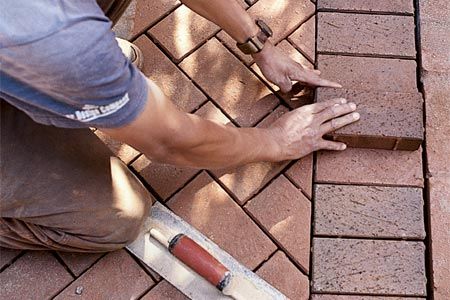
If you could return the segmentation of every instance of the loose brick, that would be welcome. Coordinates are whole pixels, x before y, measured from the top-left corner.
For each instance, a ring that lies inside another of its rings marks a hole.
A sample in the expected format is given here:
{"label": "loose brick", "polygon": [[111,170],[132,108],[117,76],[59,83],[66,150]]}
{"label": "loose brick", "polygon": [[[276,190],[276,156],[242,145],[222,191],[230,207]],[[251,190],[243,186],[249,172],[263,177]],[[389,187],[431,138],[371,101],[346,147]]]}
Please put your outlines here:
{"label": "loose brick", "polygon": [[423,187],[422,154],[421,149],[412,152],[408,151],[397,151],[350,148],[341,152],[330,152],[322,151],[318,152],[316,170],[315,182],[326,183],[361,184],[371,185],[376,184],[398,186]]}
{"label": "loose brick", "polygon": [[202,172],[181,191],[168,201],[168,206],[177,214],[216,243],[223,249],[229,253],[248,268],[253,269],[260,263],[268,258],[277,248],[270,240],[242,210],[211,177],[204,172]]}
{"label": "loose brick", "polygon": [[156,25],[149,30],[149,33],[157,39],[164,48],[168,50],[172,57],[177,61],[194,49],[200,44],[212,36],[219,30],[218,26],[199,15],[184,5],[182,5]]}
{"label": "loose brick", "polygon": [[307,57],[311,62],[315,61],[315,47],[316,32],[315,34],[316,28],[316,18],[317,17],[313,16],[303,24],[287,38],[287,39],[297,46]]}
{"label": "loose brick", "polygon": [[167,164],[162,164],[151,161],[143,155],[136,160],[131,166],[135,169],[163,200],[167,199],[174,193],[183,186],[193,177],[199,172],[199,170],[185,167],[179,167]]}
{"label": "loose brick", "polygon": [[430,178],[429,182],[430,214],[432,246],[432,259],[433,281],[432,285],[434,289],[434,299],[450,299],[450,260],[449,256],[450,250],[450,174],[442,176],[437,176]]}
{"label": "loose brick", "polygon": [[209,101],[194,113],[196,114],[196,115],[205,119],[211,120],[221,124],[232,126],[234,126],[228,118],[210,101]]}
{"label": "loose brick", "polygon": [[143,73],[151,79],[155,81],[167,96],[183,111],[190,112],[199,107],[202,103],[206,101],[206,98],[195,86],[170,60],[145,36],[140,36],[135,43],[140,48],[143,53],[144,59]]}
{"label": "loose brick", "polygon": [[318,28],[317,51],[320,53],[339,53],[365,55],[378,55],[415,58],[416,54],[415,47],[414,18],[411,16],[400,16],[353,14],[328,13],[318,13]]}
{"label": "loose brick", "polygon": [[448,72],[450,69],[450,36],[449,32],[450,22],[450,18],[445,21],[440,22],[426,21],[421,22],[420,26],[421,50],[422,66],[424,70],[429,71],[442,72],[443,70]]}
{"label": "loose brick", "polygon": [[317,102],[322,102],[334,98],[342,97],[357,104],[357,110],[361,116],[359,121],[344,127],[327,135],[333,139],[346,143],[349,147],[382,149],[395,150],[417,150],[420,146],[424,138],[423,115],[423,102],[421,93],[398,93],[375,91],[358,91],[343,89],[325,89],[321,88],[316,91],[316,96]]}
{"label": "loose brick", "polygon": [[[282,40],[312,15],[314,14],[315,8],[313,4],[308,0],[287,0],[282,2],[275,0],[260,0],[247,10],[254,19],[262,19],[271,27],[273,34],[271,41],[275,44]],[[251,57],[242,53],[236,46],[236,42],[223,31],[222,31],[216,36],[224,43],[242,60],[249,66],[253,61]]]}
{"label": "loose brick", "polygon": [[305,300],[309,298],[309,281],[308,277],[301,273],[289,260],[283,252],[278,251],[255,273],[258,275],[277,289],[290,299]]}
{"label": "loose brick", "polygon": [[57,254],[64,262],[73,274],[78,277],[82,273],[95,263],[103,254],[101,253],[83,253],[63,252],[58,252]]}
{"label": "loose brick", "polygon": [[312,280],[312,288],[314,292],[341,293],[352,293],[418,296],[426,296],[425,259],[424,255],[425,247],[423,243],[417,242],[335,239],[313,238],[313,260],[314,266]]}
{"label": "loose brick", "polygon": [[143,300],[185,300],[189,299],[189,298],[179,291],[173,286],[169,283],[167,281],[163,280],[154,287],[145,295],[140,299]]}
{"label": "loose brick", "polygon": [[306,194],[310,200],[312,195],[313,167],[313,155],[311,154],[305,157],[304,157],[299,160],[286,171],[285,175],[299,186],[302,191]]}
{"label": "loose brick", "polygon": [[317,8],[320,10],[329,10],[352,11],[367,12],[390,13],[400,13],[412,15],[414,12],[413,0],[398,0],[394,1],[388,0],[377,0],[379,1],[363,0],[317,0]]}
{"label": "loose brick", "polygon": [[321,55],[318,55],[318,67],[321,72],[321,77],[334,81],[339,82],[344,88],[358,90],[387,91],[394,92],[413,93],[417,92],[416,75],[416,65],[415,61],[407,60],[380,58],[358,57],[327,55]]}
{"label": "loose brick", "polygon": [[109,149],[126,164],[130,163],[130,162],[140,154],[140,152],[128,145],[112,138],[100,130],[96,130],[95,135],[102,140]]}
{"label": "loose brick", "polygon": [[145,272],[130,256],[125,250],[120,250],[109,253],[85,273],[60,293],[55,299],[70,299],[74,298],[78,299],[81,296],[86,299],[135,299],[142,295],[144,292],[154,284],[153,280]]}
{"label": "loose brick", "polygon": [[52,297],[61,289],[72,281],[72,277],[50,252],[36,251],[26,253],[0,274],[0,299],[47,299]]}
{"label": "loose brick", "polygon": [[[239,204],[243,204],[254,195],[286,166],[287,162],[278,162],[274,163],[268,162],[257,162],[238,167],[234,167],[222,170],[216,170],[212,171],[215,177],[217,177],[228,190],[236,197]],[[269,126],[282,115],[288,111],[285,107],[280,106],[271,114],[256,126],[262,128]]]}
{"label": "loose brick", "polygon": [[301,265],[307,273],[309,269],[310,241],[311,202],[282,175],[276,179],[258,195],[247,203],[245,207],[258,221],[280,244],[295,261]]}
{"label": "loose brick", "polygon": [[[292,91],[287,93],[282,93],[276,85],[268,81],[264,76],[259,68],[255,62],[251,67],[262,79],[265,82],[282,98],[291,108],[296,108],[304,105],[313,103],[314,99],[314,93],[313,89],[303,86],[299,84],[294,84]],[[314,69],[314,67],[307,58],[296,49],[287,41],[283,39],[276,47],[295,61],[300,63],[304,67],[308,69]]]}
{"label": "loose brick", "polygon": [[325,185],[317,184],[315,188],[314,235],[361,237],[425,239],[425,234],[423,212],[423,197],[421,188],[386,187],[343,185]]}
{"label": "loose brick", "polygon": [[192,79],[198,83],[205,91],[211,97],[224,109],[227,114],[242,126],[251,126],[258,122],[261,118],[275,108],[279,102],[266,86],[254,75],[247,69],[215,39],[211,39],[204,45],[184,60],[180,65]]}
{"label": "loose brick", "polygon": [[132,31],[134,35],[139,33],[145,30],[146,28],[154,23],[163,16],[169,12],[178,5],[181,3],[177,0],[160,0],[154,1],[140,0],[136,0],[136,6],[134,20],[133,29]]}
{"label": "loose brick", "polygon": [[313,300],[423,300],[423,298],[415,297],[393,297],[373,296],[361,296],[341,295],[337,295],[317,294],[313,294],[311,298]]}
{"label": "loose brick", "polygon": [[428,161],[428,169],[432,176],[439,175],[445,175],[450,176],[450,164],[443,162],[448,162],[450,155],[450,126],[449,118],[450,114],[450,73],[441,73],[427,72],[423,77],[425,93],[426,115],[426,145]]}
{"label": "loose brick", "polygon": [[22,251],[20,250],[11,249],[3,248],[0,247],[0,269],[4,268],[4,267],[12,262],[12,260],[22,253]]}

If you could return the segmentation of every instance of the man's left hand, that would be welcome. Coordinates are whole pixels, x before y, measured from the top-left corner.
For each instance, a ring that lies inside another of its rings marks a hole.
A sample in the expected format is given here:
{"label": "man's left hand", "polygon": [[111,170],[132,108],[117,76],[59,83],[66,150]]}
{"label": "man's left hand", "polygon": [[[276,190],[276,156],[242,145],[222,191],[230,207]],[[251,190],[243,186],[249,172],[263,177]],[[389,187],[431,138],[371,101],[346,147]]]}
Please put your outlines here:
{"label": "man's left hand", "polygon": [[266,42],[264,48],[258,53],[252,55],[255,61],[265,77],[268,80],[280,88],[281,92],[286,93],[292,89],[292,82],[296,81],[309,86],[316,87],[320,86],[325,87],[330,87],[341,88],[342,86],[338,83],[327,80],[320,77],[320,71],[316,70],[307,69],[283,53],[269,42]]}

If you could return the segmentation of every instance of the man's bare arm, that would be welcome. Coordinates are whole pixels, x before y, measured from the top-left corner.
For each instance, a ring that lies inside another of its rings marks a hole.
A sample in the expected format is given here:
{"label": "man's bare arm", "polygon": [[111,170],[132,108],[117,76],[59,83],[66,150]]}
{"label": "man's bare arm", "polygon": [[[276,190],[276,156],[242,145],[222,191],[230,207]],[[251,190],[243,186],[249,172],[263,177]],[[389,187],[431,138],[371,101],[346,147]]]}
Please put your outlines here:
{"label": "man's bare arm", "polygon": [[[261,52],[252,55],[255,61],[261,70],[266,79],[280,87],[282,92],[289,92],[292,88],[292,81],[296,81],[310,86],[341,87],[340,84],[321,78],[319,70],[312,70],[305,68],[297,62],[296,62],[272,45],[269,39]],[[191,9],[216,24],[224,30],[237,42],[241,43],[246,42],[248,38],[256,35],[259,30],[254,20],[248,13],[236,0],[182,0],[183,3]]]}
{"label": "man's bare arm", "polygon": [[195,115],[182,112],[166,97],[156,84],[148,79],[148,99],[144,110],[132,123],[120,128],[99,129],[112,137],[128,144],[143,152],[148,158],[155,161],[177,165],[204,168],[221,168],[259,161],[279,161],[298,158],[320,149],[343,150],[346,146],[341,143],[323,140],[321,135],[346,125],[357,120],[349,113],[355,110],[354,104],[345,104],[341,98],[322,103],[305,106],[288,113],[276,121],[274,125],[267,129],[253,128],[234,128],[203,119]]}

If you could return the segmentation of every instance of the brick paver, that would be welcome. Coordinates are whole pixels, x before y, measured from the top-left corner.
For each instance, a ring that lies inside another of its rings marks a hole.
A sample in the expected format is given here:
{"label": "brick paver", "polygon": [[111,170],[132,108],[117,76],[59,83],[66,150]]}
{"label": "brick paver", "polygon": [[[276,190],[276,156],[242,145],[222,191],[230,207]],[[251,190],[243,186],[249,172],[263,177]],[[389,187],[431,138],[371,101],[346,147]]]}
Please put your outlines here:
{"label": "brick paver", "polygon": [[0,248],[0,269],[4,268],[6,266],[12,262],[12,260],[22,253],[22,251],[18,250],[4,248]]}
{"label": "brick paver", "polygon": [[316,235],[362,237],[399,238],[424,239],[425,235],[423,212],[424,205],[422,192],[420,188],[379,187],[375,186],[333,185],[319,185],[315,186],[314,232]]}
{"label": "brick paver", "polygon": [[304,270],[308,273],[309,267],[310,237],[309,235],[311,220],[311,204],[309,200],[287,180],[285,176],[281,176],[276,179],[258,195],[247,203],[245,207],[258,221],[279,243],[282,248],[287,251],[294,260],[301,265]]}
{"label": "brick paver", "polygon": [[69,283],[72,281],[72,277],[50,252],[33,251],[35,252],[27,252],[14,263],[0,274],[0,299],[20,300],[25,299],[48,299],[54,296]]}
{"label": "brick paver", "polygon": [[63,260],[65,264],[75,276],[78,276],[94,264],[98,259],[104,255],[103,253],[82,253],[62,252],[58,252],[57,255]]}
{"label": "brick paver", "polygon": [[146,294],[140,299],[142,300],[185,300],[190,299],[187,297],[166,281],[164,280],[163,280],[159,283]]}
{"label": "brick paver", "polygon": [[145,36],[141,36],[136,40],[135,44],[139,46],[143,53],[144,59],[143,73],[151,79],[155,81],[167,96],[181,109],[187,112],[190,112],[201,105],[206,99],[206,98],[182,72]]}
{"label": "brick paver", "polygon": [[318,55],[318,67],[322,73],[321,75],[325,78],[339,82],[343,87],[348,89],[380,91],[403,92],[417,92],[416,73],[416,62],[411,60],[390,59],[384,58],[356,57],[329,55]]}
{"label": "brick paver", "polygon": [[425,248],[424,244],[420,242],[363,240],[313,238],[313,259],[312,288],[314,292],[345,293],[382,294],[420,296],[426,295],[426,284],[424,252]]}
{"label": "brick paver", "polygon": [[316,92],[316,98],[317,102],[322,102],[333,98],[337,98],[341,97],[346,99],[350,102],[356,103],[357,109],[361,116],[359,121],[336,131],[329,135],[335,140],[345,142],[349,147],[370,148],[394,150],[417,150],[420,146],[424,137],[423,112],[423,99],[421,93],[399,93],[375,91],[359,91],[343,89],[331,89],[319,88]]}
{"label": "brick paver", "polygon": [[149,30],[149,33],[156,38],[163,47],[168,50],[168,51],[175,61],[179,61],[184,56],[214,34],[219,28],[218,26],[197,14],[184,5],[182,5],[156,25]]}
{"label": "brick paver", "polygon": [[272,253],[276,250],[275,246],[270,240],[228,195],[211,177],[204,172],[202,172],[181,191],[168,201],[168,206],[179,216],[203,233],[222,248],[250,269],[254,268],[268,257]]}
{"label": "brick paver", "polygon": [[107,299],[120,298],[135,299],[141,295],[155,283],[133,259],[125,250],[120,250],[109,253],[85,273],[61,292],[55,299]]}
{"label": "brick paver", "polygon": [[315,182],[326,183],[364,184],[423,187],[422,152],[420,149],[416,151],[397,151],[350,148],[342,152],[319,151],[317,157],[316,173]]}
{"label": "brick paver", "polygon": [[305,300],[309,298],[309,281],[308,277],[300,272],[289,260],[283,252],[278,251],[255,273],[258,275],[269,283],[275,287],[290,299]]}
{"label": "brick paver", "polygon": [[311,154],[302,158],[291,166],[284,174],[295,183],[305,194],[311,200],[312,192],[312,188],[313,166],[313,155]]}
{"label": "brick paver", "polygon": [[410,16],[397,16],[338,13],[318,13],[318,28],[317,51],[320,53],[342,53],[364,55],[377,55],[415,58],[416,53],[415,49],[414,18]]}
{"label": "brick paver", "polygon": [[368,0],[317,0],[317,6],[319,10],[329,10],[352,11],[366,12],[377,13],[394,13],[413,14],[414,10],[413,1],[409,0],[398,0],[394,1],[390,0],[380,0],[376,1]]}
{"label": "brick paver", "polygon": [[93,133],[103,141],[114,154],[114,155],[118,157],[126,164],[128,164],[140,154],[139,151],[128,145],[120,142],[111,138],[100,130],[97,130]]}
{"label": "brick paver", "polygon": [[136,3],[135,14],[133,22],[133,27],[132,31],[133,35],[141,32],[145,30],[149,26],[168,13],[178,5],[180,5],[180,0],[159,0],[150,2],[146,0],[137,0]]}
{"label": "brick paver", "polygon": [[313,16],[304,23],[295,31],[288,37],[289,41],[296,45],[308,59],[313,63],[315,59],[315,45],[316,23],[316,18],[317,17]]}

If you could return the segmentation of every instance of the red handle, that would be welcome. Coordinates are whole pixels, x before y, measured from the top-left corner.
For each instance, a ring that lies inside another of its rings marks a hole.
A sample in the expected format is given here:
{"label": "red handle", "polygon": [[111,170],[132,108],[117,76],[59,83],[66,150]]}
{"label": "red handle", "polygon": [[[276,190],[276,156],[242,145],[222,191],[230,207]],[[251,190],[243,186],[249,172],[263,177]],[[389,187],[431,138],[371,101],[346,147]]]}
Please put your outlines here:
{"label": "red handle", "polygon": [[221,290],[229,283],[231,276],[229,270],[221,263],[193,240],[183,234],[178,234],[169,242],[169,246],[168,248],[171,253],[185,264],[212,284]]}

